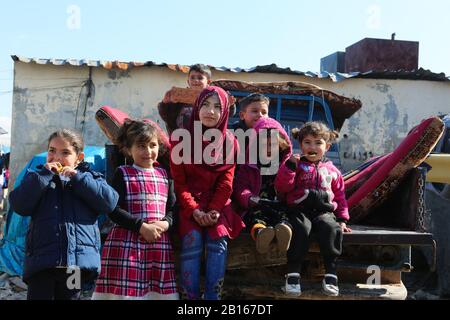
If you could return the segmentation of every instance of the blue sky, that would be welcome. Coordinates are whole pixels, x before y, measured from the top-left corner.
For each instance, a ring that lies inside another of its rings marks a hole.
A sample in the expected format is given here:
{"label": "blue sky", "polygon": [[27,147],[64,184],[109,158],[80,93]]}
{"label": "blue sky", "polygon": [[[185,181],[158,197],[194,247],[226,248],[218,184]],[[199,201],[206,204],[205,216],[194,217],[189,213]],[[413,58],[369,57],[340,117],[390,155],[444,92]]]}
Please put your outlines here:
{"label": "blue sky", "polygon": [[200,62],[216,66],[239,67],[247,68],[258,65],[274,63],[280,66],[305,71],[320,71],[320,58],[337,51],[344,51],[346,47],[366,37],[390,38],[391,33],[396,32],[398,40],[420,41],[419,66],[437,72],[444,72],[450,76],[450,42],[448,42],[450,2],[446,0],[419,1],[415,0],[375,1],[345,0],[341,1],[321,0],[316,1],[288,0],[229,1],[179,0],[149,1],[135,0],[122,1],[116,0],[30,1],[5,1],[0,4],[0,86],[0,126],[8,128],[11,114],[13,79],[13,65],[10,55],[16,54],[28,57],[51,58],[65,58],[134,61],[149,61],[188,64]]}

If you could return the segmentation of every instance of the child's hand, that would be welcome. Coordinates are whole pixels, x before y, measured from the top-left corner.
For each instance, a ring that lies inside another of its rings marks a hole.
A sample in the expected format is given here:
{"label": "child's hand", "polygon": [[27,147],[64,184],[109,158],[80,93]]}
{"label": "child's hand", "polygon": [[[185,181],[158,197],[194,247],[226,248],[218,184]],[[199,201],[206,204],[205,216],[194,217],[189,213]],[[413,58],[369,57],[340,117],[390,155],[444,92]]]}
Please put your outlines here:
{"label": "child's hand", "polygon": [[169,223],[166,221],[155,221],[152,223],[161,228],[162,228],[163,232],[167,232],[167,231],[169,228]]}
{"label": "child's hand", "polygon": [[205,212],[199,209],[195,209],[193,212],[193,217],[194,219],[199,225],[203,227],[206,226],[204,220]]}
{"label": "child's hand", "polygon": [[216,224],[218,220],[214,220],[210,214],[205,212],[198,209],[197,209],[193,211],[193,216],[195,220],[200,226],[204,227],[208,227]]}
{"label": "child's hand", "polygon": [[317,210],[321,212],[333,212],[334,210],[334,206],[333,204],[329,202],[329,196],[327,192],[323,190],[310,189],[305,191],[305,194],[307,194],[306,198],[302,203],[305,207],[309,209],[313,209]]}
{"label": "child's hand", "polygon": [[144,222],[141,227],[139,231],[140,235],[144,238],[144,240],[150,243],[154,242],[159,239],[160,239],[162,232],[163,234],[163,229],[159,226],[153,223],[146,223]]}
{"label": "child's hand", "polygon": [[71,178],[77,174],[77,170],[76,170],[71,167],[67,166],[63,167],[60,173],[61,176],[65,176],[66,177]]}
{"label": "child's hand", "polygon": [[251,196],[249,199],[249,207],[252,208],[253,208],[259,205],[259,203],[260,197],[258,196]]}
{"label": "child's hand", "polygon": [[351,233],[352,231],[352,229],[347,226],[345,222],[339,222],[341,229],[343,233]]}
{"label": "child's hand", "polygon": [[212,210],[207,213],[209,216],[211,220],[211,226],[217,224],[218,220],[220,216],[220,213],[219,212],[215,210]]}
{"label": "child's hand", "polygon": [[45,164],[44,167],[55,174],[59,174],[63,167],[59,162],[50,162]]}
{"label": "child's hand", "polygon": [[295,164],[296,165],[297,165],[300,159],[299,158],[297,155],[292,154],[288,161],[289,161]]}

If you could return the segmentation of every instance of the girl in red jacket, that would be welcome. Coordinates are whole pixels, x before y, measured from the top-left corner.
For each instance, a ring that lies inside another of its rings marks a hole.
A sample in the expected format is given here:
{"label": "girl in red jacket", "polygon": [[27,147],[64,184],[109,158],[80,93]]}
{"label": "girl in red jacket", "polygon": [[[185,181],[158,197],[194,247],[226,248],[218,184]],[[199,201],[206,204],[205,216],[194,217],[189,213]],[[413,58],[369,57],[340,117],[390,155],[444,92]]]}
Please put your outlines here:
{"label": "girl in red jacket", "polygon": [[300,158],[293,156],[281,166],[275,181],[275,187],[278,193],[284,197],[289,208],[288,213],[293,230],[293,238],[291,242],[291,250],[296,253],[288,258],[288,271],[285,289],[287,294],[301,295],[300,280],[301,265],[309,249],[309,236],[312,231],[317,233],[320,248],[324,261],[326,272],[322,283],[322,287],[325,294],[335,296],[339,294],[336,272],[336,261],[342,250],[342,232],[352,232],[345,224],[349,220],[348,207],[345,197],[343,177],[340,172],[325,156],[332,143],[337,137],[337,133],[331,130],[324,124],[320,122],[310,122],[303,125],[301,129],[292,129],[293,137],[299,141],[302,154]]}
{"label": "girl in red jacket", "polygon": [[[238,147],[236,139],[227,129],[230,102],[230,98],[224,90],[218,87],[211,86],[202,90],[194,106],[187,137],[190,148],[185,148],[186,144],[184,137],[182,150],[179,144],[172,144],[171,163],[171,170],[180,207],[179,222],[179,228],[181,239],[181,253],[180,257],[181,269],[181,293],[183,298],[192,299],[200,299],[200,264],[206,250],[206,269],[204,300],[217,300],[221,298],[221,291],[226,268],[227,246],[227,240],[235,238],[240,232],[244,225],[241,219],[231,208],[230,199]],[[214,132],[219,135],[210,142],[208,136]],[[183,161],[178,161],[180,157],[179,150],[183,152]],[[175,141],[173,134],[171,141]]]}

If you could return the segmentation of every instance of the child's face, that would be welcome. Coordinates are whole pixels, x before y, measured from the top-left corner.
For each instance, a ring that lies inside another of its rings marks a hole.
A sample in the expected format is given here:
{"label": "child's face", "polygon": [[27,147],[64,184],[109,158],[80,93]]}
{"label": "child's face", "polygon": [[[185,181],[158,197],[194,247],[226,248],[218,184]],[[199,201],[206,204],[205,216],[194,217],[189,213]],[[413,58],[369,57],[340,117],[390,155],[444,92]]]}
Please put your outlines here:
{"label": "child's face", "polygon": [[267,103],[259,101],[255,101],[255,102],[250,103],[245,110],[240,112],[240,119],[245,121],[247,128],[253,128],[255,123],[261,118],[264,117],[268,117],[268,107]]}
{"label": "child's face", "polygon": [[205,75],[201,73],[196,71],[193,71],[189,73],[187,82],[189,87],[193,89],[202,90],[208,86],[210,82],[210,81]]}
{"label": "child's face", "polygon": [[301,143],[301,147],[302,153],[309,161],[313,162],[317,162],[321,160],[326,152],[330,149],[331,144],[326,142],[322,137],[316,137],[312,135],[308,135],[304,137]]}
{"label": "child's face", "polygon": [[209,128],[214,128],[220,120],[221,114],[221,106],[219,98],[216,93],[205,100],[201,106],[199,112],[199,116],[201,123],[205,126]]}
{"label": "child's face", "polygon": [[145,168],[153,168],[153,163],[157,160],[159,149],[159,145],[158,140],[155,135],[148,143],[140,142],[134,143],[129,151],[132,157],[135,164],[140,167]]}
{"label": "child's face", "polygon": [[176,121],[177,128],[183,128],[187,129],[189,126],[190,121],[192,113],[192,107],[190,106],[184,106],[180,111],[179,115],[177,116]]}
{"label": "child's face", "polygon": [[77,154],[75,149],[70,143],[70,142],[60,137],[54,137],[50,142],[48,148],[47,159],[47,163],[52,163],[56,162],[60,163],[63,167],[66,166],[74,168],[83,160],[84,156],[83,152]]}

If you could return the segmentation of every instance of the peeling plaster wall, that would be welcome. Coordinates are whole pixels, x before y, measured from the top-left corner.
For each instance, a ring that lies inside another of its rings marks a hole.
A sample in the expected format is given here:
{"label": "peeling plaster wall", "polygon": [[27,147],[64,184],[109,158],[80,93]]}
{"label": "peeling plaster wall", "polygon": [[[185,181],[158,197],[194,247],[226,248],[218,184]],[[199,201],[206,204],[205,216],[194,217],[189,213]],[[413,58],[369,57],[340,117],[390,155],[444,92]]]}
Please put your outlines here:
{"label": "peeling plaster wall", "polygon": [[341,131],[340,148],[340,153],[343,164],[343,169],[348,170],[353,168],[372,156],[381,155],[393,151],[413,127],[418,124],[424,119],[432,116],[450,113],[450,83],[426,81],[398,80],[376,80],[352,79],[330,87],[333,91],[346,96],[354,96],[362,101],[362,108],[345,123]]}
{"label": "peeling plaster wall", "polygon": [[388,153],[394,150],[413,127],[418,124],[424,119],[432,116],[450,113],[450,82],[405,80],[365,79],[350,79],[337,83],[330,80],[298,76],[266,74],[238,73],[224,72],[219,77],[238,80],[257,81],[301,81],[311,83],[344,96],[356,98],[362,100],[362,108],[345,122],[340,133],[339,144],[342,167],[343,171],[351,170],[371,157]]}
{"label": "peeling plaster wall", "polygon": [[[165,92],[173,86],[186,86],[187,75],[181,72],[176,72],[164,67],[139,67],[127,71],[92,68],[92,79],[94,86],[92,97],[86,101],[87,88],[82,88],[82,83],[88,79],[89,67],[42,65],[31,63],[15,62],[15,69],[11,150],[11,183],[34,154],[45,151],[49,134],[60,127],[81,128],[84,119],[84,136],[86,145],[103,145],[108,141],[96,123],[94,116],[97,109],[104,104],[119,108],[134,117],[150,117],[161,123],[157,110],[157,104],[162,98]],[[428,116],[450,112],[450,84],[441,82],[398,80],[351,79],[336,83],[328,79],[320,79],[294,75],[251,73],[238,73],[213,71],[213,79],[223,78],[247,81],[299,81],[308,82],[343,95],[360,99],[363,103],[362,109],[346,122],[341,131],[340,147],[343,170],[351,169],[373,155],[379,155],[392,151],[412,127]],[[84,118],[84,105],[87,106]]]}

